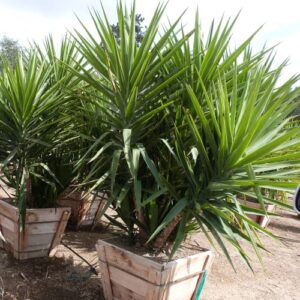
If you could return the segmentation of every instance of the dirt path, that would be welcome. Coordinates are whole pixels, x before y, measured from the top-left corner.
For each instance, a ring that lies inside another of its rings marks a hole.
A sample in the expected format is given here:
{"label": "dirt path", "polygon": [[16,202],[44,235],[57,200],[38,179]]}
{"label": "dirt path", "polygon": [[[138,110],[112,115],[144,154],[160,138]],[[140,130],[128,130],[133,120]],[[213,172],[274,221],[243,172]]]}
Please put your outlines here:
{"label": "dirt path", "polygon": [[[217,255],[208,278],[203,295],[203,300],[239,300],[243,299],[250,300],[255,300],[259,299],[268,300],[300,300],[300,294],[299,286],[300,278],[300,219],[295,214],[284,212],[282,216],[273,218],[268,228],[272,232],[282,237],[283,242],[286,243],[286,247],[276,241],[265,238],[263,240],[267,248],[272,254],[264,253],[262,256],[264,265],[262,266],[257,260],[253,262],[254,275],[236,253],[233,257],[237,273],[234,272],[227,262],[223,255]],[[244,248],[250,249],[248,246]]]}
{"label": "dirt path", "polygon": [[[282,237],[287,247],[277,242],[263,237],[265,244],[272,254],[263,253],[264,269],[258,261],[253,261],[254,275],[236,253],[232,254],[237,273],[235,273],[223,255],[217,254],[206,284],[202,300],[238,300],[242,299],[251,300],[257,299],[270,300],[300,300],[300,290],[295,287],[300,279],[300,219],[292,213],[283,213],[281,217],[274,217],[269,226],[269,230]],[[17,299],[44,300],[69,299],[73,300],[82,299],[91,300],[104,299],[99,278],[89,273],[89,268],[66,248],[59,246],[54,257],[50,258],[32,260],[27,262],[18,263],[7,255],[4,251],[0,250],[0,299]],[[97,256],[94,249],[95,241],[104,233],[86,232],[68,232],[63,240],[93,264],[97,266]],[[195,240],[203,246],[208,246],[200,233],[190,239]],[[246,245],[246,249],[251,252],[250,246]]]}

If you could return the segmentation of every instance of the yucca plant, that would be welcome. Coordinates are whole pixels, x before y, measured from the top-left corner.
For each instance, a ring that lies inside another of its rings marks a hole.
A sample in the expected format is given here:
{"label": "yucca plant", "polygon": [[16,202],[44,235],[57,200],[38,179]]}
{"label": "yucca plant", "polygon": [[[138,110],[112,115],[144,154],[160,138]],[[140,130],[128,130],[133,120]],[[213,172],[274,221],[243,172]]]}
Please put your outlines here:
{"label": "yucca plant", "polygon": [[[240,96],[234,90],[229,96],[225,84],[219,81],[214,91],[210,94],[205,93],[205,101],[207,105],[199,105],[199,100],[189,85],[187,88],[194,111],[186,110],[180,127],[176,126],[173,131],[175,136],[163,141],[173,158],[167,186],[171,185],[170,189],[178,198],[177,202],[153,234],[153,236],[160,232],[161,245],[167,241],[167,235],[163,233],[169,227],[177,229],[177,236],[174,251],[185,236],[189,223],[193,220],[197,221],[198,225],[210,240],[213,236],[230,260],[230,256],[221,238],[227,239],[242,255],[248,261],[247,257],[241,246],[237,236],[250,241],[259,257],[258,247],[264,248],[256,234],[257,230],[272,237],[271,233],[263,229],[247,217],[247,213],[262,215],[267,214],[264,210],[264,203],[270,203],[285,207],[289,206],[260,192],[262,187],[274,191],[293,191],[299,182],[299,152],[294,152],[294,158],[287,161],[286,157],[281,156],[283,149],[288,150],[291,144],[299,144],[299,130],[285,130],[283,126],[293,108],[297,91],[291,92],[291,88],[294,78],[276,89],[274,85],[278,76],[277,72],[267,77],[269,83],[265,85],[257,73],[253,72]],[[261,210],[252,209],[241,205],[236,197],[241,194],[254,197],[262,206]],[[233,122],[234,117],[241,122]],[[244,104],[247,109],[243,109]]]}
{"label": "yucca plant", "polygon": [[[88,62],[79,72],[73,69],[73,73],[90,85],[80,112],[95,116],[90,123],[86,118],[82,126],[94,127],[90,134],[78,135],[89,143],[89,148],[77,164],[77,168],[84,170],[86,175],[82,184],[90,185],[90,189],[109,189],[109,200],[103,212],[111,203],[123,222],[110,218],[112,222],[127,231],[130,239],[160,250],[170,243],[174,245],[171,254],[175,252],[190,230],[198,229],[203,231],[211,242],[216,240],[230,261],[230,256],[223,240],[227,239],[249,263],[248,257],[240,244],[239,238],[250,241],[259,257],[258,248],[263,248],[257,236],[257,231],[274,236],[249,219],[245,213],[264,215],[266,211],[248,208],[240,205],[236,197],[237,193],[253,195],[260,203],[271,202],[285,207],[286,205],[261,195],[260,188],[283,190],[294,189],[299,178],[299,151],[295,152],[288,157],[282,156],[282,152],[299,143],[299,130],[284,127],[295,107],[298,90],[291,90],[297,76],[279,86],[277,82],[284,65],[272,69],[273,56],[268,54],[269,50],[264,49],[257,54],[252,54],[250,46],[253,35],[234,51],[229,48],[230,37],[234,22],[220,23],[215,31],[213,24],[206,42],[202,39],[197,16],[194,30],[186,35],[177,29],[180,19],[159,34],[158,27],[165,6],[159,5],[150,22],[141,45],[135,44],[135,12],[134,5],[129,13],[119,2],[118,9],[118,22],[120,30],[120,42],[116,41],[105,13],[102,18],[95,9],[91,14],[97,34],[93,34],[82,24],[85,33],[75,32],[74,36],[78,49]],[[193,47],[190,47],[193,32],[194,38]]]}
{"label": "yucca plant", "polygon": [[[84,89],[79,79],[72,74],[69,69],[70,67],[77,68],[79,62],[82,62],[82,58],[76,48],[75,43],[71,36],[65,35],[58,46],[50,34],[45,40],[43,46],[36,43],[33,44],[33,47],[37,52],[40,64],[51,71],[48,75],[48,85],[52,86],[56,84],[57,88],[56,92],[61,94],[62,97],[66,99],[65,104],[61,103],[61,113],[67,124],[69,125],[68,130],[61,130],[60,138],[62,142],[59,147],[53,149],[50,156],[43,157],[53,172],[60,183],[56,188],[56,192],[54,198],[68,187],[73,181],[76,176],[74,168],[74,162],[78,160],[82,147],[70,132],[74,126],[73,113],[76,103],[80,100],[81,94]],[[40,191],[44,191],[48,189],[46,183],[39,181],[36,185]],[[43,196],[48,198],[48,195]]]}
{"label": "yucca plant", "polygon": [[[73,71],[77,76],[90,85],[90,90],[89,94],[90,102],[83,105],[83,109],[89,116],[93,111],[98,120],[92,118],[94,129],[86,142],[91,144],[90,148],[78,163],[78,169],[87,168],[91,169],[85,179],[85,183],[89,183],[91,190],[98,188],[102,183],[107,182],[112,157],[120,172],[126,173],[125,182],[117,182],[118,193],[127,180],[127,176],[131,178],[133,170],[131,165],[129,171],[126,160],[119,158],[125,154],[127,158],[131,160],[131,154],[126,153],[127,149],[124,149],[124,134],[133,144],[142,143],[149,145],[148,152],[156,152],[150,148],[155,149],[160,137],[161,124],[165,122],[165,108],[171,106],[178,98],[176,94],[179,77],[185,70],[174,68],[170,70],[165,67],[176,49],[168,46],[168,39],[178,23],[179,19],[160,38],[158,34],[159,22],[164,9],[163,4],[158,7],[141,44],[137,45],[135,38],[135,16],[134,6],[129,16],[120,3],[118,10],[120,33],[120,44],[115,38],[108,20],[104,14],[104,22],[97,11],[93,11],[91,15],[95,25],[98,36],[94,36],[83,26],[86,36],[77,31],[74,37],[78,44],[78,49],[92,68],[82,67],[81,72]],[[142,223],[142,214],[138,217],[135,213],[134,203],[130,201],[119,212],[127,223],[128,227],[132,229],[136,221]],[[187,40],[186,36],[178,43],[177,49]],[[135,189],[137,189],[139,183],[135,182]],[[103,187],[110,188],[110,184]],[[80,113],[82,108],[77,109]],[[132,237],[133,232],[129,230]],[[114,189],[114,182],[111,187]],[[86,127],[86,123],[81,124]]]}
{"label": "yucca plant", "polygon": [[59,68],[53,56],[48,60],[40,55],[36,49],[32,49],[26,58],[19,57],[12,69],[8,63],[4,65],[0,80],[0,118],[1,170],[4,182],[16,189],[16,195],[12,200],[19,208],[23,223],[27,207],[39,208],[44,207],[54,207],[57,193],[62,184],[58,178],[59,172],[52,168],[59,153],[60,163],[63,154],[62,147],[66,139],[66,130],[70,125],[69,109],[70,95],[64,91],[73,88],[77,81],[72,79],[66,80],[67,74],[59,74]]}

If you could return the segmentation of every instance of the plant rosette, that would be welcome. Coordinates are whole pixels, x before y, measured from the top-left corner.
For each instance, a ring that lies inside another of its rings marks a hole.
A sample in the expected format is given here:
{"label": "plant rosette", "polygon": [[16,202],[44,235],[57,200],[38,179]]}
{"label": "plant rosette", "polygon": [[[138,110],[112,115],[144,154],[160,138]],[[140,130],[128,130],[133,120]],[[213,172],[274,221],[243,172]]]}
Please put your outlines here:
{"label": "plant rosette", "polygon": [[[109,197],[100,215],[111,206],[119,218],[108,217],[111,223],[123,230],[130,241],[162,251],[172,245],[171,258],[190,232],[202,231],[211,243],[219,247],[232,265],[231,252],[234,247],[251,269],[251,260],[240,240],[250,243],[257,257],[261,261],[260,250],[264,249],[260,235],[274,238],[273,234],[252,220],[247,214],[263,215],[263,210],[241,205],[236,195],[255,190],[261,203],[270,203],[289,209],[287,204],[260,195],[261,188],[284,192],[293,191],[299,181],[299,164],[290,162],[299,159],[299,145],[300,128],[289,128],[290,115],[297,106],[300,89],[292,89],[299,79],[296,75],[280,85],[278,83],[284,64],[273,69],[271,49],[263,49],[257,53],[252,53],[251,42],[256,32],[234,50],[229,47],[236,18],[212,24],[207,37],[202,33],[198,13],[195,18],[195,26],[191,32],[185,33],[180,26],[181,17],[160,32],[160,22],[166,6],[162,3],[157,7],[141,42],[137,44],[135,38],[135,2],[129,12],[120,1],[117,7],[119,34],[116,38],[105,12],[91,11],[94,27],[91,31],[82,23],[82,32],[76,31],[73,35],[79,51],[86,60],[79,71],[71,68],[72,72],[86,84],[85,101],[77,102],[78,108],[73,110],[76,116],[78,133],[75,138],[81,139],[84,151],[76,165],[81,171],[82,185],[90,190],[109,190]],[[136,291],[124,290],[125,283],[114,292],[114,286],[126,277],[124,271],[116,267],[116,263],[101,257],[117,249],[99,241],[97,246],[103,274],[106,298],[126,296],[129,300],[132,291],[139,300],[151,297]],[[157,293],[152,299],[158,299],[164,292],[149,288]],[[159,282],[150,282],[155,285],[167,284],[158,274]],[[138,281],[130,271],[128,276],[134,283]],[[199,266],[198,272],[206,271],[204,263]],[[195,291],[194,285],[191,293],[187,292],[191,297]],[[233,248],[227,248],[226,240]],[[121,255],[131,257],[128,252]],[[112,271],[113,278],[108,277]]]}
{"label": "plant rosette", "polygon": [[75,87],[78,82],[66,70],[66,62],[75,58],[74,45],[66,38],[62,41],[60,50],[56,52],[53,41],[50,37],[45,43],[45,49],[41,49],[35,43],[23,56],[18,54],[12,66],[4,59],[0,76],[0,128],[1,136],[0,141],[1,183],[3,182],[13,190],[13,194],[8,191],[9,203],[1,200],[0,219],[1,229],[2,245],[11,251],[16,258],[23,259],[46,256],[60,241],[70,214],[70,208],[55,208],[57,196],[65,183],[63,173],[67,173],[66,180],[72,180],[70,168],[76,147],[73,143],[71,156],[66,142],[68,138],[66,130],[70,124],[70,118],[66,116],[70,107],[69,102],[72,97],[69,93],[70,89]]}

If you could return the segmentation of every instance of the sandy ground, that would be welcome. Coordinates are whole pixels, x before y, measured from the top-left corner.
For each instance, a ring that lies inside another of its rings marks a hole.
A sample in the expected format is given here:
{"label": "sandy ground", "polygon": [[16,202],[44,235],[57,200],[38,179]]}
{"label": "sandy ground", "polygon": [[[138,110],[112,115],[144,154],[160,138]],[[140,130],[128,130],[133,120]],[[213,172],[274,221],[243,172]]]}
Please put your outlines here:
{"label": "sandy ground", "polygon": [[[253,260],[254,275],[242,260],[237,253],[232,253],[233,258],[236,269],[236,274],[222,254],[217,254],[204,289],[202,300],[233,300],[242,299],[285,300],[300,299],[300,290],[296,287],[300,280],[300,219],[295,214],[283,212],[281,217],[274,217],[269,226],[270,230],[281,237],[286,246],[273,240],[261,237],[272,254],[262,253],[264,267],[257,260]],[[18,263],[0,249],[0,299],[23,299],[42,300],[69,299],[73,300],[82,299],[104,299],[99,277],[90,274],[88,266],[63,246],[59,245],[54,257],[39,259]],[[63,241],[77,251],[91,263],[97,267],[97,257],[94,247],[96,239],[106,234],[99,232],[68,232]],[[203,246],[209,246],[200,233],[191,237]],[[251,248],[247,244],[245,248],[251,252]]]}
{"label": "sandy ground", "polygon": [[[236,300],[240,299],[255,300],[261,299],[266,300],[300,300],[300,290],[299,286],[300,278],[300,218],[296,217],[296,214],[283,212],[281,217],[274,217],[268,227],[269,230],[279,236],[281,236],[285,246],[278,242],[264,237],[262,238],[267,248],[272,254],[262,253],[263,267],[257,259],[253,261],[254,274],[250,270],[238,255],[234,253],[233,258],[236,269],[236,274],[232,269],[223,255],[217,254],[203,292],[202,300]],[[250,247],[244,247],[251,252]]]}

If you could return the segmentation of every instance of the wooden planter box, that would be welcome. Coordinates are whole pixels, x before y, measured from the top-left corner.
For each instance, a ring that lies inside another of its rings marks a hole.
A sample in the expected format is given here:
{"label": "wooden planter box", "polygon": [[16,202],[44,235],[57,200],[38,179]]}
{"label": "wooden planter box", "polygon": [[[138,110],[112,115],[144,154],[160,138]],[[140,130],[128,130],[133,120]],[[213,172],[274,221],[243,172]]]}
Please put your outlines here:
{"label": "wooden planter box", "polygon": [[[264,228],[269,224],[270,220],[270,216],[262,216],[249,214],[248,217],[250,218]],[[261,205],[258,203],[246,200],[240,200],[241,204],[242,204],[251,208],[260,209],[261,209]],[[265,207],[266,211],[269,212],[274,212],[275,210],[275,205],[271,204],[266,204]]]}
{"label": "wooden planter box", "polygon": [[11,252],[15,258],[22,260],[32,258],[48,256],[51,250],[60,243],[63,234],[70,215],[70,208],[27,209],[26,215],[25,232],[20,232],[20,222],[19,209],[3,200],[0,200],[0,247],[4,248]]}
{"label": "wooden planter box", "polygon": [[98,254],[102,279],[102,284],[106,300],[172,300],[188,300],[197,299],[196,295],[199,288],[201,289],[203,285],[202,279],[205,279],[206,271],[210,268],[213,258],[213,252],[206,250],[198,254],[164,263],[159,263],[135,254],[103,241],[99,240],[96,246]]}
{"label": "wooden planter box", "polygon": [[71,215],[69,220],[69,224],[74,228],[78,229],[79,227],[86,226],[91,226],[94,224],[99,211],[103,208],[107,199],[107,195],[103,193],[96,197],[92,194],[88,194],[86,197],[84,192],[65,192],[58,198],[57,202],[60,206],[67,207],[71,207]]}

